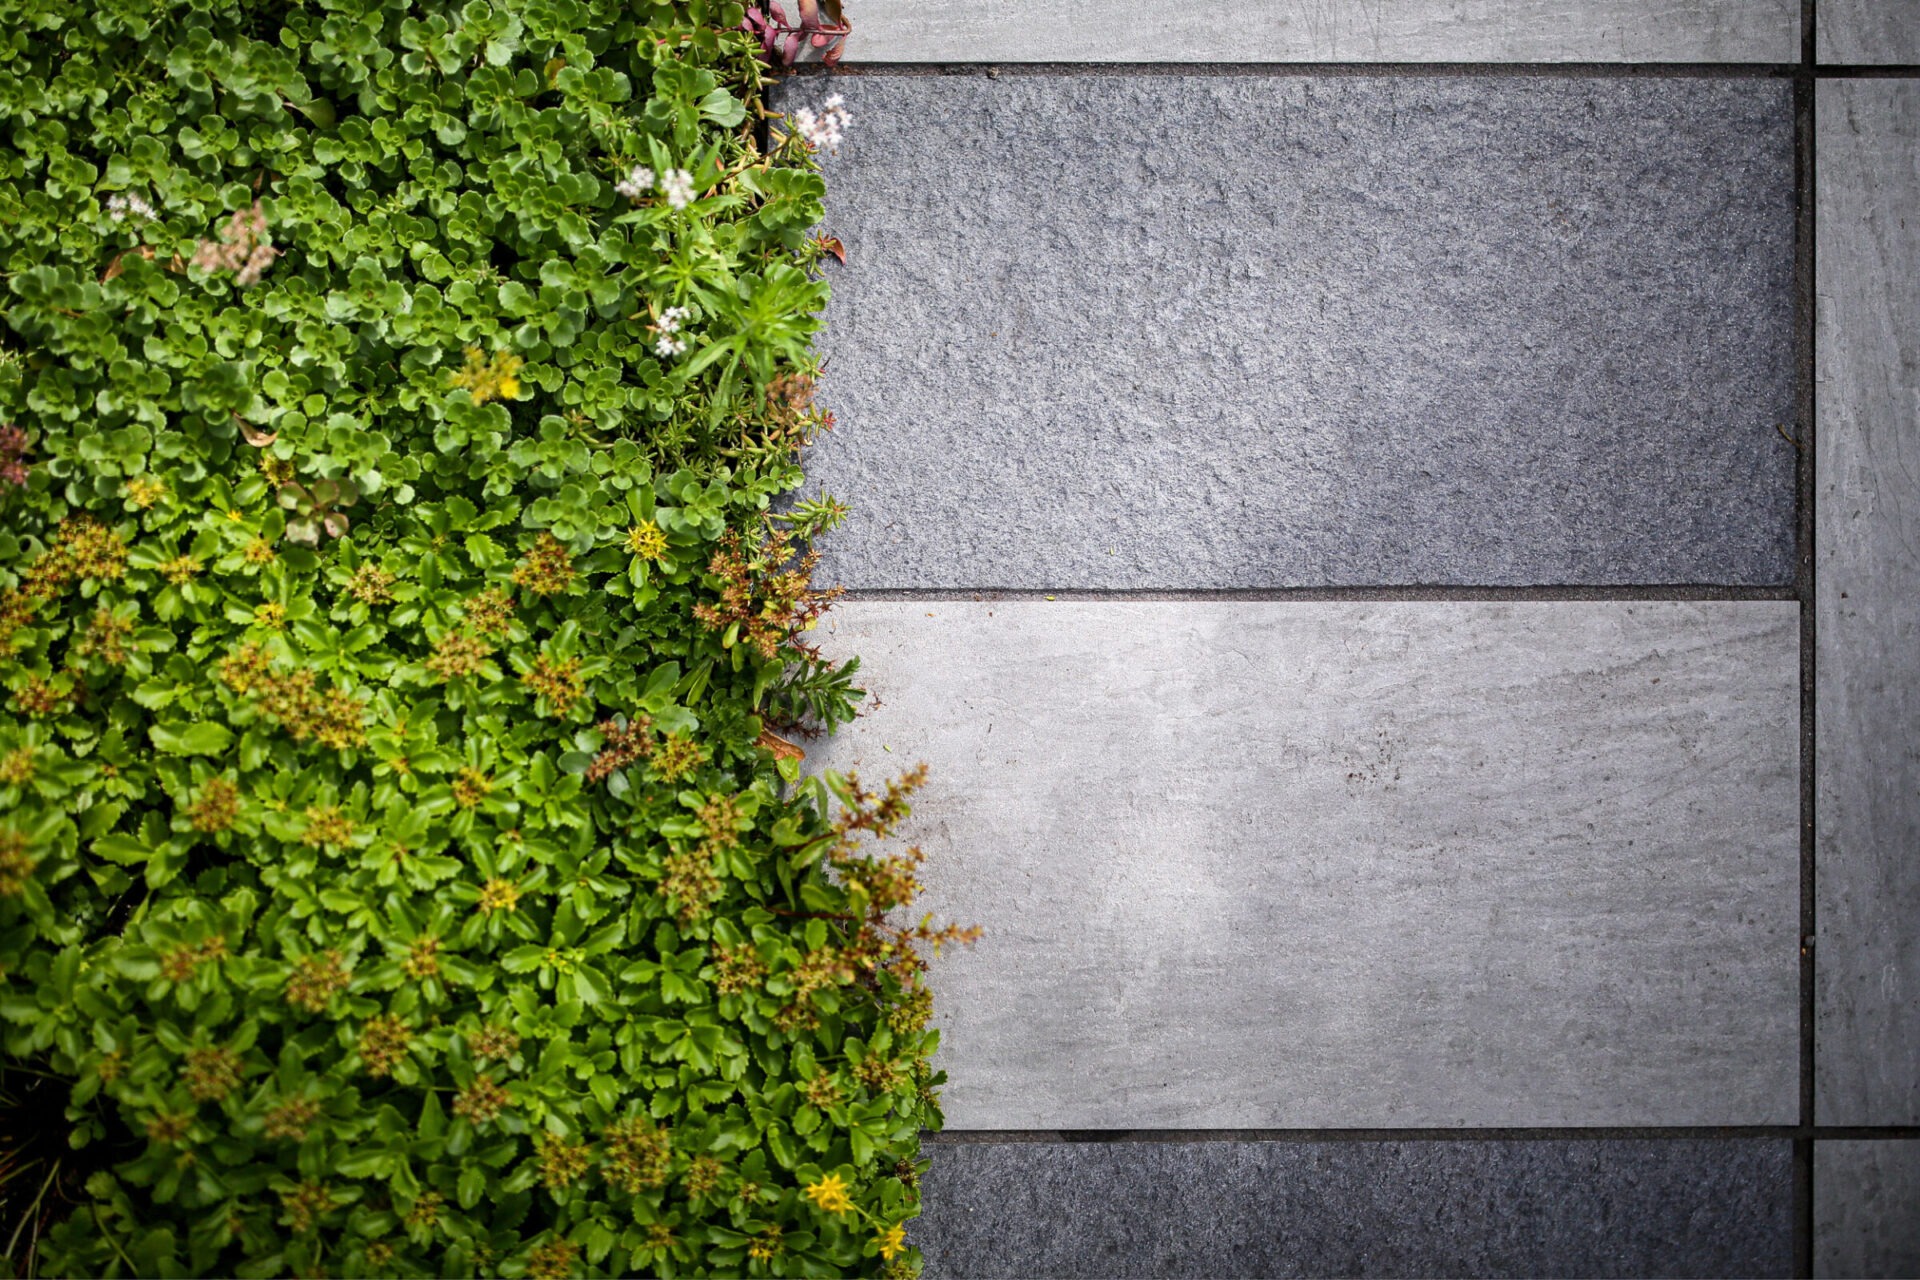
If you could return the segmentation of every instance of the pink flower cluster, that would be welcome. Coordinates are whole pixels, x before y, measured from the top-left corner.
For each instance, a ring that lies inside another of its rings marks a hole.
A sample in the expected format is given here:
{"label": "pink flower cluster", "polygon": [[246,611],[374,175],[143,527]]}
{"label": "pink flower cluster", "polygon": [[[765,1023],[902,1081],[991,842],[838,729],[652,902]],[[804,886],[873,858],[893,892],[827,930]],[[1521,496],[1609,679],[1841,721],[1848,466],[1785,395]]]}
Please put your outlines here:
{"label": "pink flower cluster", "polygon": [[273,247],[268,237],[266,219],[261,204],[257,201],[249,208],[235,211],[221,231],[219,241],[201,240],[192,259],[192,265],[208,272],[229,271],[235,273],[237,283],[243,287],[256,284],[280,252]]}
{"label": "pink flower cluster", "polygon": [[0,483],[24,488],[27,482],[27,469],[24,458],[28,448],[28,441],[24,429],[8,424],[0,424]]}

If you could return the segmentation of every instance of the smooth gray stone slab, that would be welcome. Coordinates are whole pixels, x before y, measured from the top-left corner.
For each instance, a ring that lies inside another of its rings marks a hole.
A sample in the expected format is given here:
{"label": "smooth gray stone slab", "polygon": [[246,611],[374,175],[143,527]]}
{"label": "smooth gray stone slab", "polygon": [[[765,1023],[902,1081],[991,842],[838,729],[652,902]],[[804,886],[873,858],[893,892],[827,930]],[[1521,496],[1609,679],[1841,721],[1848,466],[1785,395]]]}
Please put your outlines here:
{"label": "smooth gray stone slab", "polygon": [[1900,79],[1823,81],[1818,85],[1817,332],[1816,650],[1817,1120],[1824,1125],[1920,1124],[1920,212],[1920,84]]}
{"label": "smooth gray stone slab", "polygon": [[1841,1278],[1904,1278],[1920,1275],[1920,1141],[1907,1139],[1868,1141],[1816,1141],[1814,1148],[1814,1250],[1815,1276]]}
{"label": "smooth gray stone slab", "polygon": [[950,1277],[1493,1276],[1787,1276],[1793,1271],[1791,1143],[1774,1140],[1317,1141],[944,1144],[929,1145],[922,1215],[908,1230],[926,1254],[928,1280]]}
{"label": "smooth gray stone slab", "polygon": [[1799,60],[1799,6],[1796,0],[1356,0],[1192,0],[1173,6],[1131,0],[970,0],[932,5],[923,0],[864,0],[851,10],[855,33],[846,46],[848,62],[1175,62],[1794,62]]}
{"label": "smooth gray stone slab", "polygon": [[1855,64],[1920,64],[1920,0],[1819,0],[1816,11],[1817,31],[1816,49],[1818,60],[1824,63]]}
{"label": "smooth gray stone slab", "polygon": [[926,907],[988,931],[976,948],[943,956],[934,969],[948,1123],[960,1129],[1229,1128],[1774,1124],[1797,1119],[1799,857],[1797,607],[1792,603],[1425,603],[1079,602],[845,602],[821,625],[828,653],[858,655],[877,708],[817,750],[813,763],[880,777],[924,758],[933,768],[907,837],[928,850]]}
{"label": "smooth gray stone slab", "polygon": [[1790,85],[1766,79],[1018,75],[853,75],[801,82],[793,98],[843,92],[855,120],[838,156],[827,158],[829,228],[847,243],[849,264],[833,268],[823,399],[841,421],[810,453],[811,484],[851,499],[855,513],[823,569],[852,587],[1279,587],[1296,585],[1689,583],[1784,584],[1792,581],[1795,451],[1776,426],[1794,423],[1793,168]]}

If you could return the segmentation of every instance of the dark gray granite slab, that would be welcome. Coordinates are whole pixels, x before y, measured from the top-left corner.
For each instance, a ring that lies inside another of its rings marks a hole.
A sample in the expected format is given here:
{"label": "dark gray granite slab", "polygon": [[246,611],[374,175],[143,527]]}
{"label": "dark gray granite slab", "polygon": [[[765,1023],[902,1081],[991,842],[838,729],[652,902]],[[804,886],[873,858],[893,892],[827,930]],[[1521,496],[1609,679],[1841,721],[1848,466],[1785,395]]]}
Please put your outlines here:
{"label": "dark gray granite slab", "polygon": [[925,1253],[927,1277],[1577,1276],[1785,1276],[1793,1269],[1791,1143],[1776,1140],[1238,1141],[1077,1143],[945,1143],[929,1146],[923,1216],[908,1228]]}
{"label": "dark gray granite slab", "polygon": [[1876,1280],[1920,1276],[1920,1139],[1817,1141],[1814,1150],[1814,1274],[1821,1278]]}
{"label": "dark gray granite slab", "polygon": [[1824,1125],[1920,1124],[1920,212],[1920,85],[1908,79],[1822,80],[1818,88],[1818,235],[1816,629],[1817,1120]]}
{"label": "dark gray granite slab", "polygon": [[1799,611],[1795,602],[1450,602],[1026,601],[857,601],[838,605],[814,635],[832,656],[860,655],[872,711],[810,751],[810,764],[879,779],[924,758],[932,768],[905,837],[927,848],[922,908],[987,930],[977,946],[943,955],[932,971],[948,1123],[967,1129],[1293,1128],[1791,1124],[1798,1119],[1800,846]]}
{"label": "dark gray granite slab", "polygon": [[1821,63],[1858,64],[1911,64],[1920,62],[1920,0],[1819,0],[1817,8],[1817,56]]}
{"label": "dark gray granite slab", "polygon": [[827,156],[829,228],[847,243],[848,265],[833,267],[823,398],[841,421],[809,457],[810,483],[850,499],[856,514],[828,551],[824,573],[854,587],[1260,587],[1391,584],[1788,583],[1793,565],[1794,451],[1775,424],[1793,424],[1793,163],[1790,85],[1765,78],[1659,78],[865,74],[792,82],[789,105],[842,92],[855,119],[838,154]]}
{"label": "dark gray granite slab", "polygon": [[849,62],[1017,63],[1388,62],[1794,62],[1799,58],[1799,0],[1481,0],[1465,5],[1456,0],[1195,0],[1159,5],[1125,0],[863,0],[852,11],[856,33],[846,47]]}

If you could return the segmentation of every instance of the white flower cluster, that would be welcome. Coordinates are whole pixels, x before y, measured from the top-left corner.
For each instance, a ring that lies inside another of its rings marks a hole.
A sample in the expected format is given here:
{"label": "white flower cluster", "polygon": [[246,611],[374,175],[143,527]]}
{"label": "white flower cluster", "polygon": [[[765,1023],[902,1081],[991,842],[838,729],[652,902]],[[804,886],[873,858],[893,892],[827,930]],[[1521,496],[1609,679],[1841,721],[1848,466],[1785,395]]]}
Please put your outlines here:
{"label": "white flower cluster", "polygon": [[655,178],[653,171],[649,168],[642,166],[635,166],[624,179],[615,184],[615,192],[630,200],[639,200],[652,188]]}
{"label": "white flower cluster", "polygon": [[[677,210],[686,208],[693,201],[694,191],[692,175],[684,169],[672,169],[658,175],[659,188],[670,206]],[[645,197],[654,187],[656,175],[652,169],[644,166],[635,166],[623,178],[614,184],[617,193],[630,200],[637,201]]]}
{"label": "white flower cluster", "polygon": [[675,306],[670,308],[660,316],[656,328],[660,335],[655,345],[656,352],[664,358],[684,353],[687,348],[686,340],[669,336],[679,332],[683,324],[691,315],[690,308]]}
{"label": "white flower cluster", "polygon": [[692,177],[688,171],[681,169],[672,169],[661,176],[661,189],[669,205],[677,210],[686,208],[694,199],[694,191]]}
{"label": "white flower cluster", "polygon": [[138,195],[128,194],[116,194],[108,198],[107,210],[114,221],[123,221],[130,216],[143,221],[154,221],[158,219],[158,211],[148,202]]}
{"label": "white flower cluster", "polygon": [[812,148],[836,150],[843,137],[845,129],[851,122],[850,113],[845,109],[843,95],[835,94],[825,99],[822,112],[816,114],[811,108],[801,107],[793,113],[792,120],[802,136]]}

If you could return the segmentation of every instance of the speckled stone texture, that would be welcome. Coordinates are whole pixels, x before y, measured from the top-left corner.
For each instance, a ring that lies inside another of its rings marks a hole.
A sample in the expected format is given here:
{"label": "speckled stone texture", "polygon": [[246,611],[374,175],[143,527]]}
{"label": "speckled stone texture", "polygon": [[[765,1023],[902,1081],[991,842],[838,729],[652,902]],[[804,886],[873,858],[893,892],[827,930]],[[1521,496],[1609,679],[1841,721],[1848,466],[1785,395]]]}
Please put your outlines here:
{"label": "speckled stone texture", "polygon": [[1818,88],[1818,387],[1816,576],[1817,1074],[1816,1120],[1824,1125],[1920,1124],[1920,416],[1920,175],[1920,85],[1908,79],[1821,81]]}
{"label": "speckled stone texture", "polygon": [[926,1252],[928,1280],[967,1277],[1534,1276],[1786,1276],[1793,1269],[1790,1143],[1772,1140],[1309,1141],[944,1144],[931,1146],[922,1217],[910,1226],[910,1238]]}
{"label": "speckled stone texture", "polygon": [[[848,62],[1147,62],[1793,62],[1799,59],[1799,0],[1184,0],[1176,5],[1124,0],[863,0],[852,10],[856,33],[847,46]],[[1853,0],[1858,8],[1886,0]]]}
{"label": "speckled stone texture", "polygon": [[1817,57],[1822,63],[1887,65],[1920,63],[1920,0],[1820,0],[1816,8],[1818,32],[1816,41]]}
{"label": "speckled stone texture", "polygon": [[1814,1274],[1824,1280],[1894,1280],[1920,1276],[1920,1140],[1819,1140],[1814,1146]]}
{"label": "speckled stone texture", "polygon": [[962,1129],[1289,1128],[1781,1124],[1797,1120],[1799,1051],[1799,623],[1796,603],[1021,602],[843,602],[815,633],[830,655],[859,654],[873,710],[810,752],[810,763],[879,778],[926,758],[933,772],[904,837],[927,848],[925,908],[988,929],[978,946],[943,956],[933,970],[948,1123]]}
{"label": "speckled stone texture", "polygon": [[1398,584],[1787,584],[1792,576],[1795,454],[1775,425],[1793,423],[1793,168],[1789,84],[1760,78],[871,75],[793,81],[788,105],[842,92],[855,119],[839,155],[827,157],[829,228],[847,242],[849,264],[833,267],[823,398],[841,422],[809,456],[810,487],[846,496],[856,513],[828,550],[823,574],[854,587],[1185,588]]}

